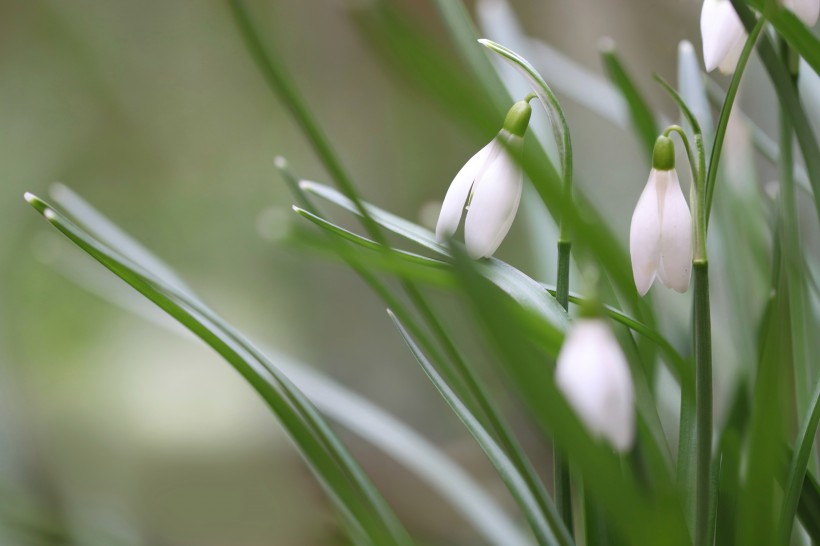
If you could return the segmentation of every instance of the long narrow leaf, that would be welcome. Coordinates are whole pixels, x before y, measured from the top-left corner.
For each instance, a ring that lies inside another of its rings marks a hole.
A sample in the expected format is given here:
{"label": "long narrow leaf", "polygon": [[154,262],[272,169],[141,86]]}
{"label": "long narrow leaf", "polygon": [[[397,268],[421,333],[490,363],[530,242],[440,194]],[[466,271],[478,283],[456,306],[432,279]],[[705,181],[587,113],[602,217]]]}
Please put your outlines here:
{"label": "long narrow leaf", "polygon": [[626,70],[620,60],[616,51],[614,43],[610,40],[605,40],[600,51],[603,62],[611,81],[620,91],[629,106],[633,126],[643,148],[650,157],[656,139],[659,133],[653,112],[631,77]]}
{"label": "long narrow leaf", "polygon": [[28,201],[69,239],[181,323],[218,352],[247,380],[277,414],[341,513],[358,537],[366,536],[376,544],[382,543],[403,545],[412,543],[391,511],[335,437],[329,442],[330,430],[312,406],[287,378],[268,362],[264,362],[235,339],[234,335],[224,333],[208,315],[191,306],[186,298],[134,268],[117,253],[110,251],[43,201],[28,194]]}
{"label": "long narrow leaf", "polygon": [[815,388],[810,405],[810,411],[806,416],[802,423],[797,437],[784,487],[783,500],[780,515],[779,532],[782,543],[787,543],[790,537],[806,476],[808,464],[820,419],[820,381]]}
{"label": "long narrow leaf", "polygon": [[[770,38],[764,33],[758,41],[758,52],[773,84],[782,107],[793,126],[800,147],[814,195],[815,209],[820,217],[820,152],[816,138],[801,105],[794,85],[788,70],[779,57]],[[754,16],[742,0],[730,0],[750,33],[756,23]],[[812,52],[810,47],[795,48],[803,55],[808,55],[817,61],[811,64],[816,72],[820,67],[820,45],[815,45]],[[782,12],[779,16],[788,20],[794,16]],[[803,25],[801,36],[809,32]],[[812,38],[809,42],[817,44],[817,38]]]}
{"label": "long narrow leaf", "polygon": [[526,516],[539,543],[543,545],[571,545],[572,541],[567,530],[563,525],[553,505],[551,512],[542,514],[535,498],[516,468],[475,417],[446,383],[427,359],[401,323],[389,309],[389,315],[421,367],[448,404],[473,436],[498,472]]}
{"label": "long narrow leaf", "polygon": [[[443,453],[406,425],[379,407],[339,384],[330,378],[271,350],[265,350],[269,354],[274,354],[275,363],[311,400],[324,413],[390,455],[424,479],[456,508],[491,542],[500,546],[510,544],[522,546],[529,543],[522,535],[518,528],[477,483]],[[184,284],[171,267],[127,234],[78,195],[65,186],[59,185],[50,190],[55,200],[80,220],[93,233],[106,235],[127,258],[146,264],[146,269],[163,282]],[[64,264],[58,269],[81,287],[161,327],[179,334],[189,333],[161,314],[138,305],[143,301],[110,284],[115,278],[87,268],[68,267]]]}

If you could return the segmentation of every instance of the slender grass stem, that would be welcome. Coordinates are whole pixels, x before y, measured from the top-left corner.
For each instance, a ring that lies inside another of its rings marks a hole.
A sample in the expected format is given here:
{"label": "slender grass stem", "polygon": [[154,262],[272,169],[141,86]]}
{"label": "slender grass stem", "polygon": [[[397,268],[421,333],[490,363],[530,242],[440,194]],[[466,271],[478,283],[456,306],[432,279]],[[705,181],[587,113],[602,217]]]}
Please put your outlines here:
{"label": "slender grass stem", "polygon": [[[552,503],[541,481],[523,449],[500,414],[492,403],[486,389],[477,376],[470,368],[426,300],[414,285],[404,282],[406,291],[410,299],[427,323],[450,359],[467,388],[468,392],[474,397],[480,411],[484,414],[491,429],[496,435],[507,455],[518,470],[550,525],[557,530],[557,538],[563,546],[572,544],[571,533],[572,526],[563,519],[560,505],[556,511],[556,506]],[[560,520],[564,521],[564,529]],[[562,534],[563,529],[568,531]]]}
{"label": "slender grass stem", "polygon": [[[553,457],[554,481],[555,497],[560,516],[569,529],[573,529],[572,501],[571,496],[571,485],[569,468],[561,454],[554,450]],[[556,300],[564,309],[568,311],[569,297],[569,277],[571,241],[564,239],[564,230],[562,221],[561,235],[558,241],[558,268],[556,290]],[[569,191],[568,187],[565,191]]]}
{"label": "slender grass stem", "polygon": [[249,52],[266,82],[273,91],[289,109],[333,179],[345,195],[352,200],[360,214],[364,226],[371,237],[379,243],[387,246],[385,236],[363,205],[351,180],[321,127],[314,118],[279,56],[263,43],[246,7],[242,0],[230,0],[228,4],[241,35]]}
{"label": "slender grass stem", "polygon": [[712,203],[720,158],[730,116],[743,74],[755,44],[765,25],[766,19],[761,17],[755,25],[746,42],[743,49],[722,106],[711,151],[708,172],[706,178],[706,187],[705,210],[707,225]]}
{"label": "slender grass stem", "polygon": [[708,269],[708,262],[704,259],[694,261],[694,343],[696,370],[696,427],[695,542],[695,546],[706,546],[712,507],[710,505],[712,434],[713,411],[712,404],[712,370],[711,325]]}

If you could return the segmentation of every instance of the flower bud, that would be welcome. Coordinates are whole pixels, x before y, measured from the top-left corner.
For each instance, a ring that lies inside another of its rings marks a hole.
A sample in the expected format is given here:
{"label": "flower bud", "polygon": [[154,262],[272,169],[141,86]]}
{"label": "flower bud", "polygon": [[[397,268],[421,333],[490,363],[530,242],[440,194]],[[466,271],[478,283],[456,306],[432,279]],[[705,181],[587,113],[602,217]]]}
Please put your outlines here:
{"label": "flower bud", "polygon": [[436,238],[441,244],[456,232],[465,208],[467,212],[465,222],[465,243],[468,255],[474,259],[492,256],[510,229],[519,205],[523,184],[523,175],[520,165],[521,156],[523,152],[523,140],[531,115],[531,108],[527,101],[519,101],[512,106],[506,117],[502,128],[494,139],[471,158],[456,175],[445,196],[436,228]]}
{"label": "flower bud", "polygon": [[701,15],[701,30],[703,45],[704,63],[707,73],[719,67],[721,73],[728,74],[733,73],[741,54],[747,35],[745,28],[734,8],[729,0],[704,0]]}
{"label": "flower bud", "polygon": [[581,318],[573,325],[566,338],[557,359],[556,368],[556,384],[593,436],[603,438],[610,442],[617,451],[624,452],[630,449],[634,441],[635,418],[634,413],[634,391],[630,372],[625,356],[606,322],[599,318]]}
{"label": "flower bud", "polygon": [[692,221],[691,214],[680,186],[674,166],[674,146],[672,140],[662,135],[657,139],[653,154],[653,166],[647,183],[633,213],[630,229],[630,252],[634,278],[638,292],[642,296],[646,294],[657,276],[664,285],[679,292],[685,292],[690,285],[692,254]]}

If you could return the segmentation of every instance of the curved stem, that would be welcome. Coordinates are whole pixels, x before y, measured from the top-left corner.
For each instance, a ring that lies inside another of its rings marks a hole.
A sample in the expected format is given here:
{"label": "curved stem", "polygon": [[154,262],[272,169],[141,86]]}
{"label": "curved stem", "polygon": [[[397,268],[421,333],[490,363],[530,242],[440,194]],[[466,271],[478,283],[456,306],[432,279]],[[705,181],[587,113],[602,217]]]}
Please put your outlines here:
{"label": "curved stem", "polygon": [[663,130],[663,135],[667,137],[672,133],[677,133],[680,137],[686,151],[688,161],[689,161],[691,173],[692,173],[693,179],[697,179],[698,173],[698,165],[692,152],[688,138],[683,128],[678,125],[672,125]]}

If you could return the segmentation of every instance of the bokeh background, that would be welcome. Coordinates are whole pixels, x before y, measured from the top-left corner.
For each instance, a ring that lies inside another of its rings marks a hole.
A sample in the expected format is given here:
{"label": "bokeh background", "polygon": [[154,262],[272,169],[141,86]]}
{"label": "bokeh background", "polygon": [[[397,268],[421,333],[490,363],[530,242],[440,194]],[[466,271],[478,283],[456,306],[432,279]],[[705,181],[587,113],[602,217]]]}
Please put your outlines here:
{"label": "bokeh background", "polygon": [[[179,336],[99,297],[119,284],[51,229],[21,198],[25,190],[44,195],[55,181],[67,185],[174,266],[206,301],[256,341],[325,372],[417,428],[508,502],[502,485],[417,366],[387,319],[379,301],[342,265],[289,243],[296,217],[289,211],[292,200],[274,168],[273,157],[283,155],[304,178],[330,182],[302,134],[259,75],[223,2],[59,0],[1,1],[0,9],[0,544],[309,545],[344,543],[327,501],[265,405],[237,374],[201,343]],[[252,0],[249,5],[268,42],[279,48],[299,87],[368,200],[408,218],[429,224],[454,173],[491,135],[472,132],[377,46],[369,17],[376,1]],[[526,32],[546,42],[592,72],[603,75],[598,50],[600,37],[610,36],[650,102],[673,119],[676,110],[651,77],[655,71],[674,82],[678,41],[688,38],[699,47],[699,2],[688,0],[510,0]],[[573,133],[577,179],[626,241],[631,210],[646,180],[645,156],[633,135],[562,96]],[[343,431],[345,438],[412,531],[432,544],[475,544],[475,534],[429,489],[384,455]],[[475,83],[467,66],[460,61],[432,0],[386,0],[408,24],[417,27],[469,86]],[[520,217],[498,255],[545,281]],[[751,108],[774,101],[754,60],[741,102]],[[535,454],[546,453],[523,417],[517,421],[526,444]],[[771,128],[776,108],[756,119]]]}

